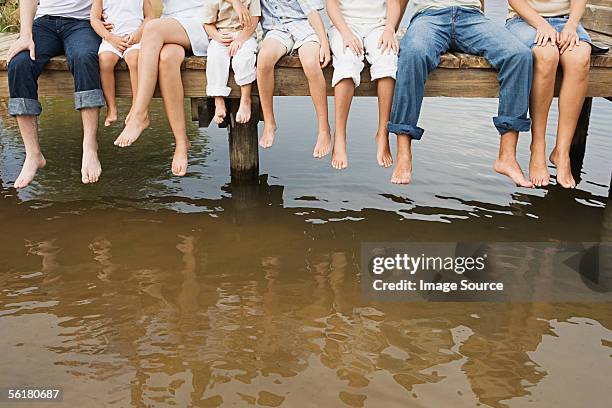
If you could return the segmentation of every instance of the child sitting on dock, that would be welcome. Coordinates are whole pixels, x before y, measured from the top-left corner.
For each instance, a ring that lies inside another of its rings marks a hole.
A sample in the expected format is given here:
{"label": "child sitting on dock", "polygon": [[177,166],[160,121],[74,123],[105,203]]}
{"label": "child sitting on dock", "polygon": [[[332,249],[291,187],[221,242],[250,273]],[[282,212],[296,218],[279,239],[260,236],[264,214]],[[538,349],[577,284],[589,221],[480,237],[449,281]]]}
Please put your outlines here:
{"label": "child sitting on dock", "polygon": [[259,144],[266,149],[273,145],[277,126],[273,109],[273,96],[275,84],[274,66],[283,56],[297,52],[309,84],[310,94],[314,104],[318,119],[318,134],[313,156],[320,159],[331,152],[331,135],[328,116],[327,88],[322,69],[328,65],[331,59],[329,45],[323,21],[319,13],[324,7],[321,0],[261,0],[262,12],[262,25],[264,32],[264,38],[257,62],[257,82],[265,126]]}
{"label": "child sitting on dock", "polygon": [[371,80],[377,83],[379,118],[376,139],[378,165],[389,168],[393,161],[389,145],[389,134],[387,127],[391,111],[398,63],[399,44],[395,33],[400,20],[401,10],[400,0],[327,0],[327,10],[333,25],[329,32],[330,42],[332,51],[334,71],[332,85],[335,89],[335,121],[334,144],[332,158],[332,166],[337,170],[345,169],[348,165],[346,145],[346,133],[349,111],[356,87],[359,87],[361,80],[361,71],[365,68],[364,59],[370,63]]}
{"label": "child sitting on dock", "polygon": [[[153,18],[153,10],[150,0],[93,0],[91,12],[91,26],[102,39],[98,52],[99,58],[101,82],[107,105],[107,112],[104,125],[108,127],[117,120],[118,116],[115,93],[115,84],[114,69],[120,59],[124,59],[129,69],[132,92],[135,100],[138,80],[138,59],[141,39],[145,22]],[[105,23],[113,25],[112,32],[106,28]],[[106,19],[103,23],[102,16]]]}
{"label": "child sitting on dock", "polygon": [[251,117],[251,96],[252,84],[256,79],[256,55],[258,46],[255,33],[261,14],[260,0],[235,0],[249,10],[250,19],[245,26],[240,22],[240,16],[236,11],[232,3],[225,0],[208,0],[205,4],[205,29],[211,40],[209,44],[206,71],[207,85],[206,92],[208,96],[214,97],[215,103],[215,122],[220,125],[225,119],[227,112],[225,98],[230,95],[231,89],[228,85],[230,65],[233,69],[236,84],[241,87],[241,93],[240,106],[236,115],[236,121],[243,124],[249,122]]}

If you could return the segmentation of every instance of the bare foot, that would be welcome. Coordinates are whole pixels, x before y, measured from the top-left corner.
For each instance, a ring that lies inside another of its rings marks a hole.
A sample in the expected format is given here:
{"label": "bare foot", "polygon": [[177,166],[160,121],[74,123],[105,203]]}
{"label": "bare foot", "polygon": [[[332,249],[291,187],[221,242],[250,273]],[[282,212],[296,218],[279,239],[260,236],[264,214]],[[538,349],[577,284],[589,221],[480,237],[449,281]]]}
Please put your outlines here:
{"label": "bare foot", "polygon": [[348,166],[348,159],[346,149],[346,144],[345,137],[339,137],[335,134],[334,143],[332,156],[332,160],[331,164],[333,168],[339,170],[346,169]]}
{"label": "bare foot", "polygon": [[173,175],[181,177],[186,175],[188,166],[188,152],[191,146],[189,142],[186,144],[178,144],[176,145],[172,163],[172,173]]}
{"label": "bare foot", "polygon": [[377,146],[377,161],[380,166],[387,168],[392,166],[393,162],[393,158],[390,149],[389,141],[389,137],[388,133],[384,133],[378,132],[375,137],[376,142]]}
{"label": "bare foot", "polygon": [[104,124],[105,127],[108,127],[112,125],[112,123],[116,122],[118,118],[118,115],[116,106],[114,107],[109,106],[107,109],[107,112]]}
{"label": "bare foot", "polygon": [[215,111],[214,122],[219,125],[223,123],[226,117],[227,113],[226,105],[225,102],[224,98],[220,97],[216,97],[218,98],[215,98]]}
{"label": "bare foot", "polygon": [[93,148],[84,148],[83,152],[82,165],[81,174],[82,172],[82,182],[85,184],[95,183],[98,181],[102,171],[100,163],[98,157],[97,153],[97,149]]}
{"label": "bare foot", "polygon": [[46,164],[46,161],[42,153],[36,153],[38,154],[26,155],[26,157],[22,169],[13,186],[18,189],[24,188],[29,185],[35,176],[38,170],[44,168]]}
{"label": "bare foot", "polygon": [[259,145],[264,148],[269,148],[273,145],[275,137],[275,133],[277,129],[276,124],[271,124],[265,123],[262,136],[259,141]]}
{"label": "bare foot", "polygon": [[577,184],[573,177],[571,170],[571,163],[570,159],[569,154],[563,155],[558,153],[555,147],[549,158],[551,163],[555,165],[557,169],[557,173],[556,180],[562,187],[566,188],[571,189],[575,188]]}
{"label": "bare foot", "polygon": [[120,147],[128,147],[132,145],[140,136],[145,129],[147,129],[150,123],[148,116],[140,117],[136,117],[135,113],[130,113],[130,116],[124,129],[117,139],[115,140],[114,145]]}
{"label": "bare foot", "polygon": [[251,118],[251,100],[245,100],[242,97],[239,108],[236,114],[236,120],[238,123],[245,124],[249,122]]}
{"label": "bare foot", "polygon": [[131,117],[132,113],[132,109],[131,107],[124,121],[124,125],[128,125],[127,124]]}
{"label": "bare foot", "polygon": [[525,178],[519,164],[515,159],[511,160],[507,160],[497,159],[494,165],[494,170],[498,173],[506,176],[510,178],[516,185],[520,187],[533,188],[534,184],[530,181]]}
{"label": "bare foot", "polygon": [[550,181],[550,174],[548,170],[544,154],[537,154],[534,152],[532,152],[529,167],[529,177],[531,182],[537,187],[544,187],[549,185]]}
{"label": "bare foot", "polygon": [[397,158],[397,162],[395,168],[391,177],[391,183],[396,184],[409,184],[412,180],[412,161],[411,152],[406,152],[408,153],[398,154]]}
{"label": "bare foot", "polygon": [[328,155],[331,151],[331,133],[329,129],[318,133],[317,140],[313,153],[313,157],[318,158],[322,158]]}

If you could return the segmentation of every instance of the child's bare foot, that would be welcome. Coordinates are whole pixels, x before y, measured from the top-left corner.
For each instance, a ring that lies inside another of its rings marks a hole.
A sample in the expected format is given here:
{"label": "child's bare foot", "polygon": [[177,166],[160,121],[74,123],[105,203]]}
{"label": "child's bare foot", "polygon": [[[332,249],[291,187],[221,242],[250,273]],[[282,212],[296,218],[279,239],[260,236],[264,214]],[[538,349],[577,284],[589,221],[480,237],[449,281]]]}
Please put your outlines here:
{"label": "child's bare foot", "polygon": [[148,115],[138,116],[132,111],[124,129],[117,139],[115,140],[114,145],[120,147],[128,147],[132,145],[140,136],[144,130],[148,128],[150,123]]}
{"label": "child's bare foot", "polygon": [[399,154],[398,153],[395,168],[391,177],[391,183],[396,184],[409,184],[412,180],[412,161],[411,152]]}
{"label": "child's bare foot", "polygon": [[273,145],[277,128],[275,123],[265,123],[262,136],[259,141],[259,145],[264,148],[269,148]]}
{"label": "child's bare foot", "polygon": [[562,187],[571,189],[575,188],[577,184],[573,177],[571,170],[571,162],[569,154],[558,154],[556,147],[551,154],[549,158],[551,163],[555,165],[557,169],[557,173],[556,180]]}
{"label": "child's bare foot", "polygon": [[127,124],[131,117],[132,113],[132,109],[131,107],[124,121],[124,125],[128,125]]}
{"label": "child's bare foot", "polygon": [[236,114],[236,120],[238,123],[245,124],[249,122],[251,118],[251,100],[249,99],[245,100],[245,98],[241,98],[240,105],[238,110]]}
{"label": "child's bare foot", "polygon": [[38,170],[44,168],[47,162],[41,152],[31,155],[27,154],[23,165],[21,171],[14,184],[14,187],[18,189],[24,188],[30,184],[34,178]]}
{"label": "child's bare foot", "polygon": [[393,158],[390,150],[389,139],[389,134],[385,132],[378,132],[375,137],[376,142],[377,146],[377,161],[380,166],[387,168],[393,165]]}
{"label": "child's bare foot", "polygon": [[313,157],[318,158],[322,158],[328,155],[331,151],[331,133],[329,129],[318,132],[317,141],[313,153]]}
{"label": "child's bare foot", "polygon": [[494,170],[498,173],[506,176],[510,178],[516,185],[520,187],[533,188],[534,184],[530,181],[525,178],[521,168],[516,159],[509,160],[498,158],[494,165]]}
{"label": "child's bare foot", "polygon": [[84,148],[83,152],[82,165],[81,174],[82,172],[82,182],[85,184],[95,183],[98,181],[102,171],[100,163],[98,157],[96,148]]}
{"label": "child's bare foot", "polygon": [[111,126],[113,123],[117,121],[118,117],[117,109],[116,106],[108,106],[107,108],[107,112],[106,117],[104,122],[104,126],[107,127]]}
{"label": "child's bare foot", "polygon": [[188,152],[191,146],[189,142],[185,143],[177,143],[174,154],[172,164],[172,171],[173,175],[181,177],[186,175],[188,166]]}
{"label": "child's bare foot", "polygon": [[339,137],[336,135],[334,139],[334,143],[332,156],[332,160],[331,164],[333,168],[339,170],[346,169],[348,166],[348,158],[346,148],[346,142],[345,137]]}
{"label": "child's bare foot", "polygon": [[214,98],[215,104],[215,111],[214,122],[219,125],[223,123],[226,117],[227,113],[226,105],[225,103],[225,99],[222,97],[216,97]]}

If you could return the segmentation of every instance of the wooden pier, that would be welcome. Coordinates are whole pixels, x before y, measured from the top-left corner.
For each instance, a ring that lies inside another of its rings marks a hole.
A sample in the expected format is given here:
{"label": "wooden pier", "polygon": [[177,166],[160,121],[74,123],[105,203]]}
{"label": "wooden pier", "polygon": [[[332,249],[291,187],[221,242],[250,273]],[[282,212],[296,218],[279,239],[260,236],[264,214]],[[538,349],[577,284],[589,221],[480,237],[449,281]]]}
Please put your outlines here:
{"label": "wooden pier", "polygon": [[[499,88],[495,72],[485,58],[461,53],[447,53],[442,58],[439,68],[430,75],[426,88],[426,97],[494,98],[498,96]],[[228,99],[230,114],[227,123],[229,137],[230,165],[233,182],[257,180],[259,173],[258,137],[259,105],[256,86],[254,89],[254,114],[251,122],[243,125],[236,122],[235,118],[240,92],[232,78],[230,82],[232,92]],[[574,140],[574,157],[577,169],[581,168],[588,131],[588,125],[593,97],[602,97],[612,100],[612,51],[605,54],[594,55],[591,60],[591,69],[587,99],[584,106]],[[206,58],[190,57],[183,63],[183,80],[186,97],[191,99],[191,117],[202,127],[208,127],[212,118],[211,101],[206,98]],[[275,96],[309,96],[308,85],[298,57],[288,56],[280,60],[276,68]],[[39,81],[39,97],[65,97],[71,95],[73,88],[73,80],[64,57],[57,57],[52,59]],[[612,46],[612,6],[612,0],[595,0],[596,5],[589,5],[584,22],[595,42]],[[16,34],[0,34],[0,99],[9,97],[6,54],[9,47],[16,38]],[[117,97],[131,97],[129,75],[124,62],[117,65]],[[376,96],[376,84],[371,80],[367,69],[363,72],[361,85],[356,91],[356,96]],[[331,87],[332,67],[327,67],[324,72],[328,82],[328,95],[334,95]],[[556,91],[558,95],[559,84],[557,80]]]}

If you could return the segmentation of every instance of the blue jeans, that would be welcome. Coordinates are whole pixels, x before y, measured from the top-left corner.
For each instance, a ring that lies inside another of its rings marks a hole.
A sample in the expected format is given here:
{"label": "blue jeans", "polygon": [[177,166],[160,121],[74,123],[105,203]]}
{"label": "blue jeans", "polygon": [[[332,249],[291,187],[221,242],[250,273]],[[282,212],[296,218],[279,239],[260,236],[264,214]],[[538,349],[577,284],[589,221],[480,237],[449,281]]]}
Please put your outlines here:
{"label": "blue jeans", "polygon": [[43,16],[34,21],[32,31],[35,48],[36,59],[32,61],[28,51],[24,51],[15,56],[9,63],[8,73],[10,96],[8,110],[10,115],[40,115],[42,109],[38,99],[38,79],[44,68],[52,57],[65,54],[71,71],[74,77],[75,89],[74,101],[76,109],[104,107],[104,99],[100,79],[98,57],[98,50],[101,39],[92,28],[89,21],[70,18],[50,16]]}
{"label": "blue jeans", "polygon": [[528,114],[533,65],[531,51],[506,29],[485,17],[481,11],[475,8],[459,7],[425,10],[415,16],[401,42],[397,78],[391,118],[387,129],[394,134],[406,134],[417,140],[421,138],[424,130],[417,126],[424,95],[425,84],[428,74],[438,66],[442,54],[450,50],[485,56],[497,71],[500,84],[500,92],[498,116],[492,119],[501,136],[511,130],[520,131],[529,131],[531,123]]}
{"label": "blue jeans", "polygon": [[[520,16],[516,16],[506,21],[506,28],[524,44],[532,49],[535,45],[534,41],[536,36],[537,30],[526,22]],[[559,17],[545,17],[545,19],[556,31],[561,32],[567,23],[569,18],[568,16],[563,16]],[[592,41],[589,35],[582,25],[583,24],[578,24],[576,31],[580,41],[585,42],[590,44]]]}

